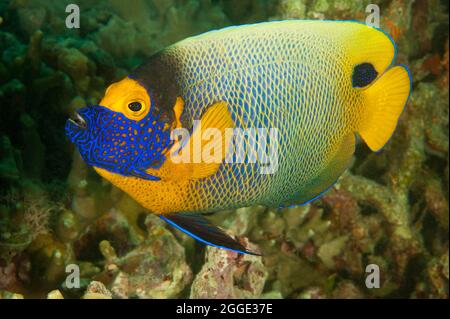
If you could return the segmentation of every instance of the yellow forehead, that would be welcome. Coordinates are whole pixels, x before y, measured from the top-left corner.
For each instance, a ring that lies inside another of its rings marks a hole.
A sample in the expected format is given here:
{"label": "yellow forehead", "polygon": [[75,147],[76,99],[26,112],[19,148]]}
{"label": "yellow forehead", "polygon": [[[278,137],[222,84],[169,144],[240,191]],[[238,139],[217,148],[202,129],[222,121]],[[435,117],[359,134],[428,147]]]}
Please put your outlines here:
{"label": "yellow forehead", "polygon": [[[107,89],[103,98],[99,104],[113,111],[123,113],[127,117],[134,120],[139,120],[147,114],[150,108],[151,103],[150,98],[145,88],[135,80],[126,77],[120,81],[112,84]],[[132,112],[128,107],[129,104],[136,101],[141,103],[143,107],[140,112]]]}

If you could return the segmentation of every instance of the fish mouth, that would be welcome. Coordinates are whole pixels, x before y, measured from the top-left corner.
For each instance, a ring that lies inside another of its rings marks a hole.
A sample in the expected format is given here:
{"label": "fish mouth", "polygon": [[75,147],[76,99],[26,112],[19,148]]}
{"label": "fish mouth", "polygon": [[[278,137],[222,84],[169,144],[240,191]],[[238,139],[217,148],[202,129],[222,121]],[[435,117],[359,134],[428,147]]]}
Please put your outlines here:
{"label": "fish mouth", "polygon": [[87,124],[85,120],[78,112],[74,112],[72,117],[69,118],[69,122],[70,122],[77,127],[83,129],[87,129]]}

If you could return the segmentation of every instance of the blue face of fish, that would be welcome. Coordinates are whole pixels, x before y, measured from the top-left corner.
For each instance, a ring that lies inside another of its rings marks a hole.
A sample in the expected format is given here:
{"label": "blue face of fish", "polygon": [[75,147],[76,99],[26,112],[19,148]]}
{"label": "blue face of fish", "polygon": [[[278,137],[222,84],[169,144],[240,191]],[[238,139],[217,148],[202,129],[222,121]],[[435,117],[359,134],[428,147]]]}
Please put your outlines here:
{"label": "blue face of fish", "polygon": [[113,111],[103,106],[90,106],[81,109],[75,114],[74,118],[67,121],[65,131],[71,142],[76,145],[83,159],[90,165],[126,176],[133,176],[150,180],[159,180],[159,178],[146,173],[147,168],[159,168],[165,160],[164,151],[170,146],[170,126],[163,120],[161,115],[151,109],[146,116],[138,120],[129,119],[122,113]]}

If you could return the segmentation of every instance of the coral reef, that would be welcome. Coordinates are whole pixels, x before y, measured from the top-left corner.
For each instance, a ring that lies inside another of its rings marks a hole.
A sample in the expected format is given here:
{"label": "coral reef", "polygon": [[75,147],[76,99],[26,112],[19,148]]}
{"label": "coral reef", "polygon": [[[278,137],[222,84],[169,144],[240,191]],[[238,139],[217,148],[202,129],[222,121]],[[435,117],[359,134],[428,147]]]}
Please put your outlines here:
{"label": "coral reef", "polygon": [[100,243],[102,253],[106,260],[104,272],[98,275],[99,278],[109,277],[111,281],[109,284],[113,297],[118,298],[173,298],[179,295],[192,279],[192,273],[185,260],[184,248],[176,241],[173,234],[163,227],[163,221],[155,216],[151,215],[147,217],[145,222],[148,234],[147,238],[136,247],[121,257],[117,256],[115,250],[109,243],[104,241]]}
{"label": "coral reef", "polygon": [[[77,0],[82,9],[80,29],[67,29],[65,8],[70,1],[10,0],[0,2],[0,233],[0,298],[206,298],[448,298],[449,203],[448,70],[448,2],[436,0],[403,1],[287,0],[138,0],[133,2]],[[261,251],[263,257],[245,256],[204,246],[150,215],[129,197],[102,179],[86,165],[64,136],[64,123],[69,114],[84,106],[98,101],[109,84],[122,77],[161,48],[185,37],[228,25],[293,18],[365,20],[368,3],[380,5],[381,25],[396,41],[400,50],[396,61],[410,66],[413,77],[413,93],[393,138],[382,152],[374,154],[362,143],[358,145],[353,164],[335,186],[321,198],[303,207],[276,209],[251,207],[217,213],[209,217],[252,248]],[[381,272],[380,289],[370,289],[365,286],[367,264],[377,264]],[[79,265],[80,288],[67,288],[65,268],[70,264]]]}
{"label": "coral reef", "polygon": [[[228,298],[256,298],[260,297],[264,287],[267,275],[267,271],[262,262],[261,257],[248,255],[240,255],[234,252],[207,247],[206,251],[205,262],[192,283],[190,297],[195,299],[204,298],[217,298],[221,299]],[[257,246],[247,243],[244,245],[250,249],[255,250]]]}

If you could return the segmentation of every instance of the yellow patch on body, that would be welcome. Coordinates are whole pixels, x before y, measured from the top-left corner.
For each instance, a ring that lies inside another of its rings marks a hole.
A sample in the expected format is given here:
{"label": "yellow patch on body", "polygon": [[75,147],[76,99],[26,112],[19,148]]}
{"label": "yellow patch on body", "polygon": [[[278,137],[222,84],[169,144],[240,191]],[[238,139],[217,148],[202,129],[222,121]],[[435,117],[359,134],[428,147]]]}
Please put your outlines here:
{"label": "yellow patch on body", "polygon": [[[101,176],[109,181],[114,185],[130,195],[140,204],[151,212],[157,214],[165,214],[184,210],[189,207],[190,203],[189,199],[192,195],[191,188],[191,182],[188,180],[170,180],[150,181],[135,177],[123,176],[119,174],[110,172],[104,169],[93,167]],[[154,171],[162,175],[171,174],[162,168]]]}

